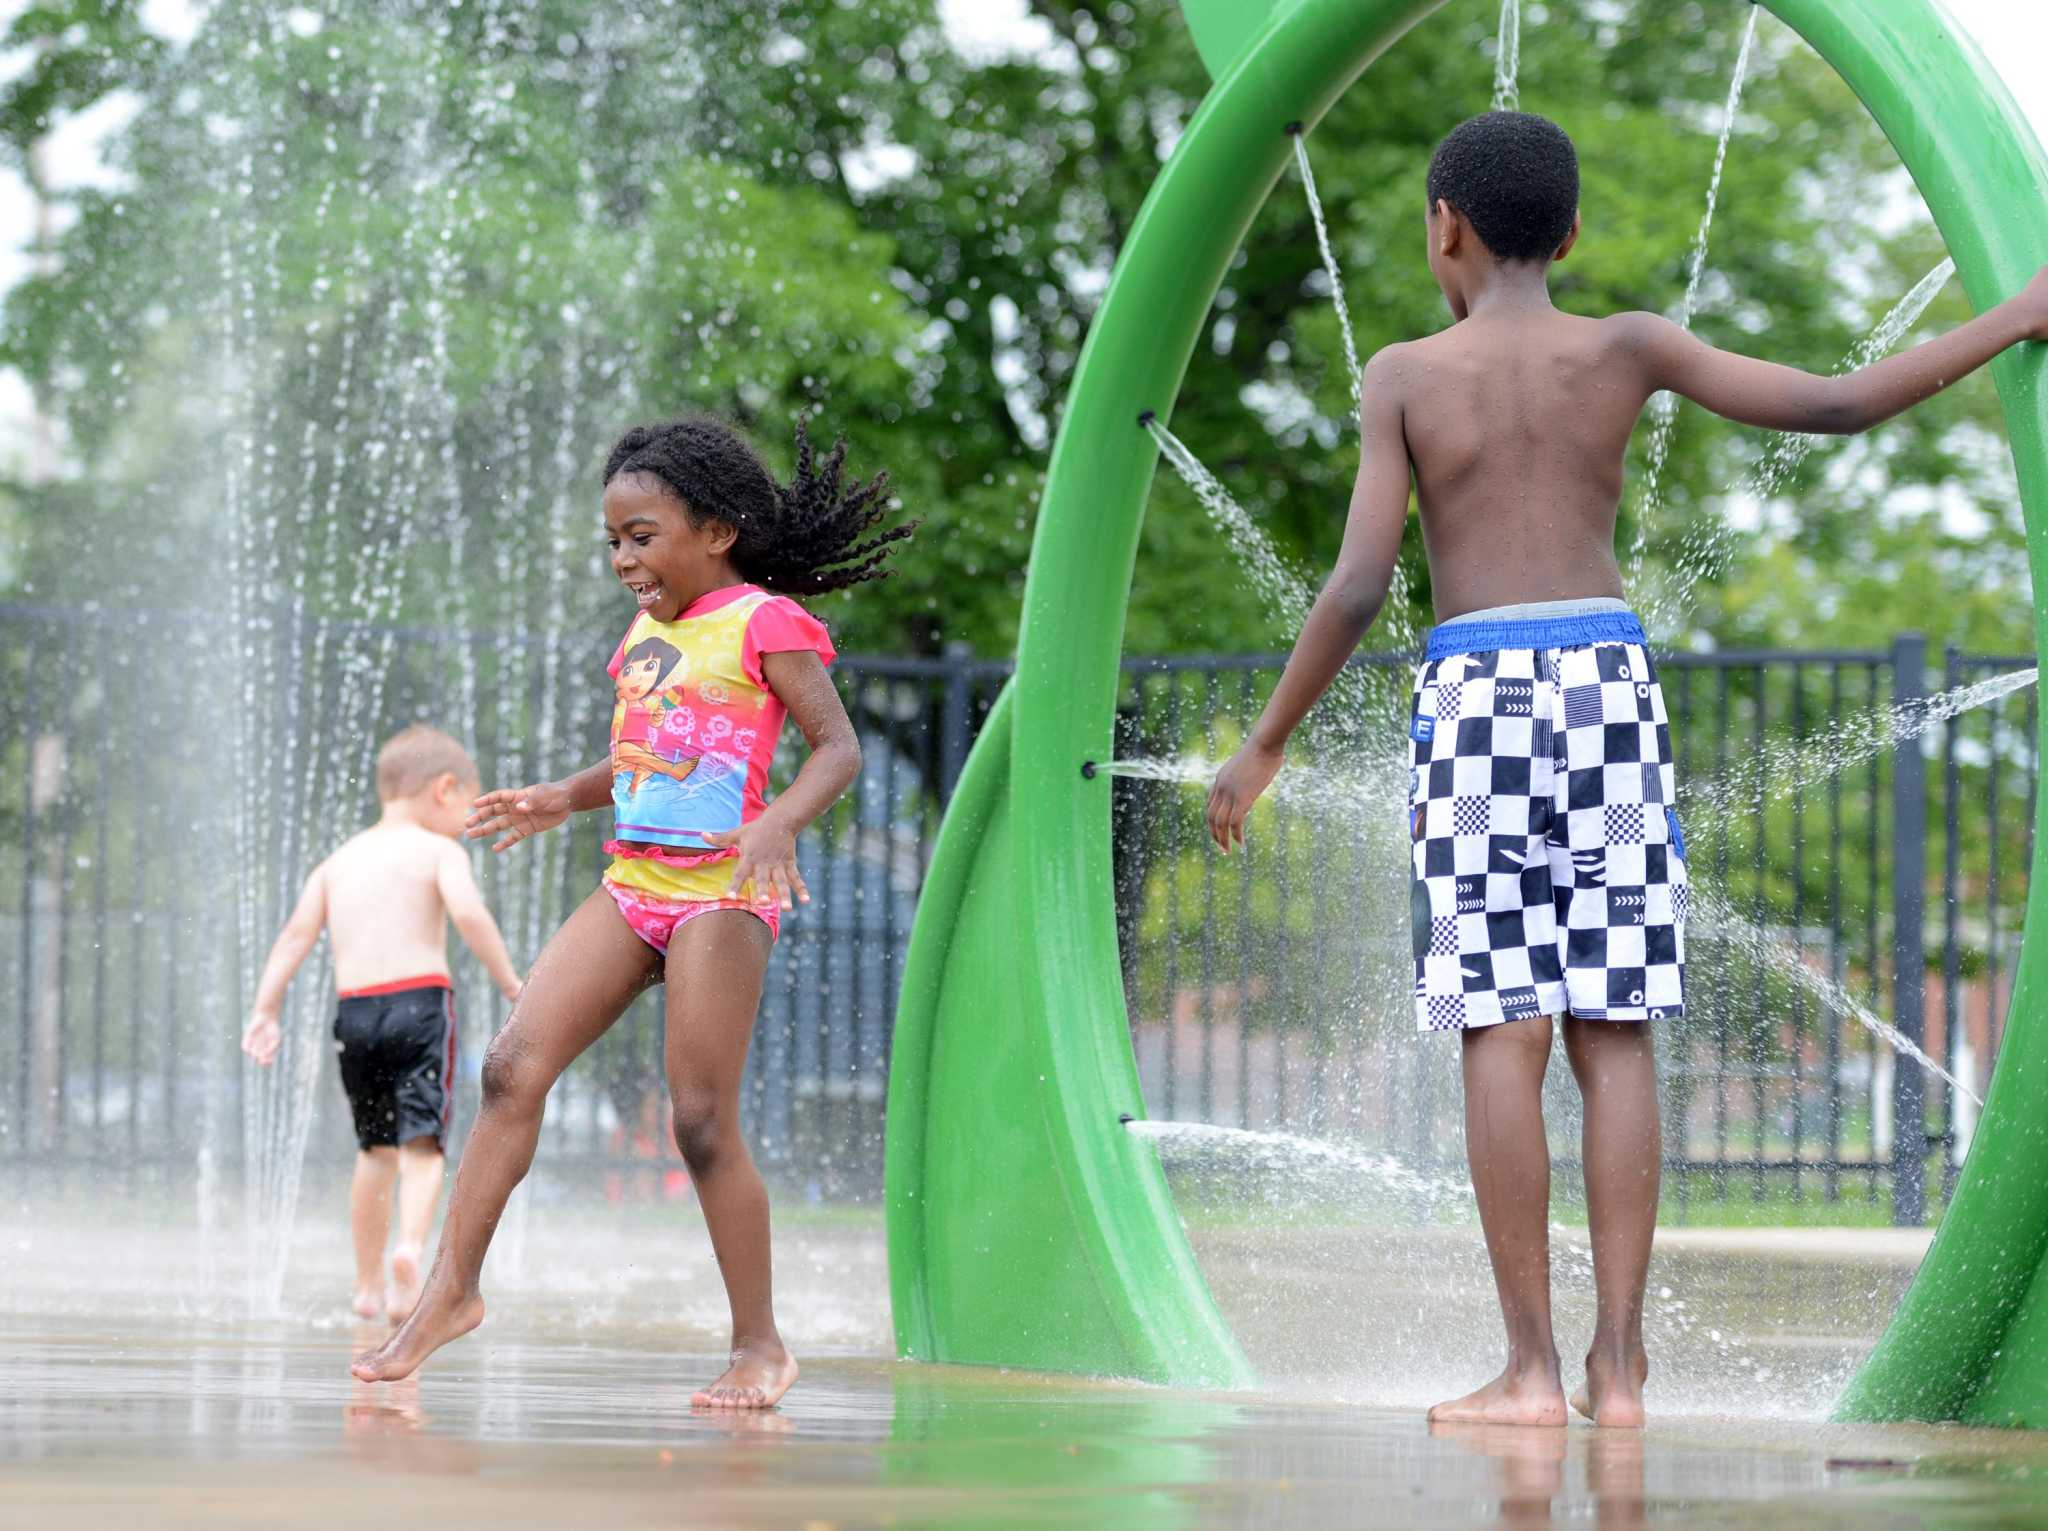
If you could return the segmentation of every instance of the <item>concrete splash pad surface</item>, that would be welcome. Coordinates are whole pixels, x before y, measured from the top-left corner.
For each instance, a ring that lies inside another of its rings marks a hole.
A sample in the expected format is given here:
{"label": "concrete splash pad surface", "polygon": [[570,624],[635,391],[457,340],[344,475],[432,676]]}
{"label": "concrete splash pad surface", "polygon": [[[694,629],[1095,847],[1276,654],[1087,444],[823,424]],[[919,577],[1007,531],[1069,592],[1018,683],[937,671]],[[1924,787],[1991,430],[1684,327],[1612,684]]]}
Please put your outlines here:
{"label": "concrete splash pad surface", "polygon": [[[1330,1254],[1297,1237],[1252,1255],[1241,1239],[1197,1239],[1252,1352],[1278,1391],[1201,1393],[891,1362],[880,1229],[868,1215],[788,1213],[779,1230],[781,1310],[806,1375],[779,1412],[760,1418],[693,1415],[688,1393],[717,1370],[722,1305],[692,1208],[605,1217],[537,1209],[522,1262],[494,1255],[487,1325],[406,1384],[367,1388],[346,1375],[348,1353],[380,1332],[344,1313],[346,1257],[336,1228],[308,1223],[297,1243],[283,1311],[255,1317],[222,1285],[219,1253],[180,1227],[93,1229],[72,1216],[0,1219],[0,1526],[156,1526],[572,1525],[1168,1527],[1487,1524],[1551,1518],[1623,1525],[2008,1523],[2048,1515],[2048,1439],[2004,1433],[1672,1414],[1640,1437],[1590,1431],[1432,1430],[1415,1410],[1357,1402],[1407,1390],[1369,1375],[1376,1335],[1414,1322],[1386,1275],[1357,1270],[1333,1287]],[[1825,1353],[1829,1371],[1867,1346],[1890,1306],[1844,1292],[1843,1312],[1780,1331],[1777,1349]],[[1735,1262],[1754,1313],[1769,1314],[1781,1264],[1803,1306],[1811,1304],[1812,1251],[1748,1251]],[[1866,1291],[1902,1282],[1912,1252],[1851,1243],[1825,1253],[1831,1283],[1855,1268]],[[1322,1368],[1273,1321],[1285,1309],[1330,1340]],[[1713,1303],[1707,1278],[1674,1242],[1674,1276]]]}

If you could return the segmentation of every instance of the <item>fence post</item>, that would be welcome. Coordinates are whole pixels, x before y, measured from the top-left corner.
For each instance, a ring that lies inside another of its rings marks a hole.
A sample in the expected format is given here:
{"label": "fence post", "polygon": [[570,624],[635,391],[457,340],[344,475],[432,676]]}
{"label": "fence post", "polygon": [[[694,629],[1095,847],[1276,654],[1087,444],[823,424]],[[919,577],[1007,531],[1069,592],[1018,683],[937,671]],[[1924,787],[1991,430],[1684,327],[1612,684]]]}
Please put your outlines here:
{"label": "fence post", "polygon": [[940,785],[942,801],[950,801],[964,766],[972,742],[971,707],[971,663],[974,651],[971,644],[955,640],[944,647],[945,691],[941,720],[940,761]]}
{"label": "fence post", "polygon": [[24,1148],[53,1154],[61,1148],[65,1054],[63,991],[64,925],[69,914],[64,897],[64,868],[69,852],[62,818],[68,757],[66,734],[54,730],[33,734],[28,760],[29,808],[34,821],[45,826],[49,851],[38,856],[32,835],[26,842],[23,922],[33,938],[24,940],[25,986],[32,1004],[23,1020],[32,1048],[23,1065],[31,1080],[31,1107],[22,1124]]}
{"label": "fence post", "polygon": [[[1924,925],[1926,826],[1925,763],[1918,733],[1901,740],[1893,759],[1892,803],[1894,1026],[1917,1046],[1924,1043]],[[1892,1074],[1893,1134],[1893,1224],[1917,1227],[1925,1218],[1924,1170],[1927,1145],[1924,1105],[1926,1079],[1919,1065],[1904,1057],[1895,1059]],[[1893,702],[1898,709],[1926,698],[1926,640],[1922,634],[1900,634],[1893,644]]]}

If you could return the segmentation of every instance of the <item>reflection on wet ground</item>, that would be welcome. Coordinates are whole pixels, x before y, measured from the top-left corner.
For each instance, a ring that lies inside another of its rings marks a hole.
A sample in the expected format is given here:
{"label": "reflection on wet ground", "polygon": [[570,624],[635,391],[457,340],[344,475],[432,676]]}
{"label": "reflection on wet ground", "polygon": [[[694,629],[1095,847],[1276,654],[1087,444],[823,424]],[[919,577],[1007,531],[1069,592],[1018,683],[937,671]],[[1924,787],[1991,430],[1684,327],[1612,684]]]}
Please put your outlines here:
{"label": "reflection on wet ground", "polygon": [[0,1230],[0,1527],[487,1525],[491,1526],[1118,1527],[1556,1524],[1886,1526],[2048,1522],[2048,1439],[2000,1433],[1670,1416],[1644,1434],[1429,1427],[1417,1412],[1329,1401],[1329,1391],[1297,1379],[1273,1394],[1202,1394],[887,1361],[879,1247],[871,1222],[788,1227],[783,1236],[784,1301],[806,1374],[781,1410],[761,1418],[692,1413],[689,1391],[720,1367],[703,1250],[672,1223],[622,1244],[575,1230],[527,1280],[502,1271],[487,1326],[406,1384],[365,1387],[346,1375],[347,1355],[379,1331],[336,1319],[326,1263],[342,1252],[316,1239],[297,1262],[286,1311],[259,1318],[192,1297],[178,1240]]}
{"label": "reflection on wet ground", "polygon": [[689,1389],[718,1366],[711,1352],[663,1347],[654,1334],[532,1337],[496,1332],[407,1384],[356,1385],[342,1367],[361,1335],[277,1326],[7,1326],[0,1421],[0,1526],[365,1526],[379,1522],[516,1527],[590,1525],[1146,1527],[1523,1524],[1527,1523],[1892,1525],[2048,1514],[2048,1442],[1983,1432],[1769,1428],[1715,1420],[1669,1421],[1644,1434],[1429,1427],[1417,1415],[1275,1397],[1205,1395],[898,1364],[871,1357],[814,1356],[783,1410],[760,1418],[692,1413]]}

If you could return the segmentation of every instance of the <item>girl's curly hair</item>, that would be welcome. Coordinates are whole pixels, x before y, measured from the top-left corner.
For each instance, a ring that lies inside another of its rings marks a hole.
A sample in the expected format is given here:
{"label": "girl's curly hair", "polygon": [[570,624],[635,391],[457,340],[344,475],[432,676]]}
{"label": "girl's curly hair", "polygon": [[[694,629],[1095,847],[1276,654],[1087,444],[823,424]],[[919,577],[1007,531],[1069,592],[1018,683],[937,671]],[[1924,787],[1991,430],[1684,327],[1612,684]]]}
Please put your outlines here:
{"label": "girl's curly hair", "polygon": [[713,518],[733,526],[739,534],[730,554],[742,578],[771,591],[798,596],[823,594],[886,576],[895,545],[910,536],[919,523],[912,521],[874,532],[887,516],[888,474],[880,471],[867,481],[841,479],[847,444],[841,436],[821,459],[815,456],[803,417],[795,424],[796,469],[788,485],[778,483],[749,443],[733,426],[713,417],[699,415],[629,428],[608,453],[603,475],[605,485],[622,473],[644,473],[660,481],[675,495],[696,525]]}

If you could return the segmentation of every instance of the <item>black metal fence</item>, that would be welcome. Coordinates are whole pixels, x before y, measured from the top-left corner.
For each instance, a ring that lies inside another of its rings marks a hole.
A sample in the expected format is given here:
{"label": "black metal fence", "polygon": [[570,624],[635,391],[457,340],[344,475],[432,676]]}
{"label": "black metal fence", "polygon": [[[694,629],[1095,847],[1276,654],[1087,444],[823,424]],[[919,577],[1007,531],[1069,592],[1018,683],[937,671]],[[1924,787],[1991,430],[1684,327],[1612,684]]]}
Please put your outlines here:
{"label": "black metal fence", "polygon": [[[369,773],[377,741],[414,719],[466,734],[487,782],[518,785],[601,757],[609,715],[603,648],[520,637],[305,621],[246,613],[123,615],[129,638],[113,669],[86,663],[105,621],[98,613],[0,606],[0,1027],[0,1160],[150,1185],[181,1174],[274,1172],[312,1133],[314,1163],[346,1164],[348,1124],[324,1060],[332,999],[320,952],[294,983],[283,1057],[270,1071],[247,1066],[237,1048],[254,974],[311,865],[377,813]],[[767,1172],[821,1199],[866,1193],[880,1182],[882,1104],[895,991],[940,810],[1008,667],[957,655],[942,659],[846,658],[833,672],[865,746],[858,782],[799,845],[814,903],[788,922],[772,959],[746,1078],[748,1132]],[[645,997],[564,1077],[549,1105],[539,1165],[598,1174],[616,1198],[679,1196],[685,1185],[666,1121],[659,990]],[[558,923],[598,883],[608,826],[593,814],[480,866],[484,890],[518,962],[529,963]],[[473,1118],[481,1053],[507,1007],[469,960],[456,963],[461,1045],[455,1132]],[[775,768],[785,781],[796,760],[787,748]]]}
{"label": "black metal fence", "polygon": [[[317,1152],[343,1160],[347,1124],[323,1070],[323,973],[295,985],[295,1053],[270,1077],[243,1066],[235,1045],[250,979],[307,867],[375,808],[366,777],[374,744],[403,721],[463,719],[487,779],[513,783],[561,773],[601,752],[609,697],[590,681],[604,654],[517,637],[258,618],[161,617],[113,669],[91,663],[98,614],[0,607],[0,1018],[0,1160],[151,1180],[208,1160],[231,1172],[312,1123]],[[1947,1190],[1975,1119],[1968,1098],[1895,1056],[1863,1020],[1893,1024],[1979,1092],[1997,1050],[2030,864],[2037,714],[2030,685],[1950,714],[1953,692],[2023,670],[2026,660],[1943,655],[1907,636],[1881,652],[1665,656],[1695,887],[1688,1014],[1663,1040],[1670,1197],[1676,1217],[1720,1217],[1730,1201],[1860,1201],[1913,1223]],[[1199,819],[1205,763],[1227,755],[1279,670],[1273,655],[1129,661],[1116,750],[1144,773],[1114,778],[1117,905],[1133,1038],[1153,1114],[1376,1143],[1426,1166],[1459,1154],[1455,1047],[1413,1034],[1408,1015],[1405,765],[1386,745],[1401,740],[1409,666],[1398,656],[1362,656],[1253,825],[1250,854],[1224,862],[1205,847]],[[866,747],[863,777],[801,847],[815,902],[788,923],[773,960],[746,1081],[749,1132],[768,1173],[807,1196],[867,1195],[877,1186],[889,1032],[915,905],[940,813],[1008,665],[954,654],[934,659],[844,658],[834,672]],[[621,1200],[684,1194],[664,1116],[658,996],[644,1000],[565,1077],[549,1109],[541,1166],[594,1173]],[[485,890],[522,961],[598,878],[605,829],[594,817],[488,864]],[[462,962],[464,1121],[472,1114],[476,1062],[504,1007]]]}
{"label": "black metal fence", "polygon": [[[1895,1053],[1868,1022],[1892,1025],[1978,1094],[1999,1046],[2030,862],[2038,719],[2028,660],[1946,654],[1932,672],[1924,641],[1909,635],[1879,652],[1673,654],[1658,660],[1671,712],[1694,894],[1688,941],[1689,1012],[1661,1037],[1669,1214],[1679,1220],[1758,1214],[1729,1206],[1861,1200],[1901,1223],[1918,1223],[1951,1185],[1974,1123],[1974,1101]],[[1290,768],[1252,818],[1247,854],[1224,862],[1207,848],[1199,792],[1180,783],[1232,748],[1278,673],[1277,656],[1134,662],[1120,719],[1119,755],[1185,759],[1187,769],[1117,782],[1118,897],[1134,1042],[1154,1114],[1381,1145],[1422,1169],[1461,1157],[1455,1045],[1412,1033],[1406,875],[1405,658],[1361,659],[1325,733],[1290,752]],[[1553,1070],[1558,1162],[1573,1168],[1572,1093],[1563,1069]]]}

